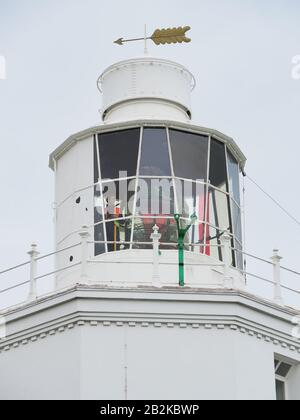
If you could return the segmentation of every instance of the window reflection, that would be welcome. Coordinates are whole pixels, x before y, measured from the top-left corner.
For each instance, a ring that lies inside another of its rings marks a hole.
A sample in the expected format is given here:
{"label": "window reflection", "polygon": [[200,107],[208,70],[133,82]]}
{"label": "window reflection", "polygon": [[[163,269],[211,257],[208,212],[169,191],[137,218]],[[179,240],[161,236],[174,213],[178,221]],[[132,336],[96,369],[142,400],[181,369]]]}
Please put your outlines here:
{"label": "window reflection", "polygon": [[208,145],[208,137],[192,133],[169,129],[174,171],[176,177],[191,179],[192,180],[206,180],[207,176],[207,167]]}
{"label": "window reflection", "polygon": [[143,133],[140,167],[139,174],[151,176],[151,175],[158,176],[171,176],[171,171],[166,128],[144,128]]}

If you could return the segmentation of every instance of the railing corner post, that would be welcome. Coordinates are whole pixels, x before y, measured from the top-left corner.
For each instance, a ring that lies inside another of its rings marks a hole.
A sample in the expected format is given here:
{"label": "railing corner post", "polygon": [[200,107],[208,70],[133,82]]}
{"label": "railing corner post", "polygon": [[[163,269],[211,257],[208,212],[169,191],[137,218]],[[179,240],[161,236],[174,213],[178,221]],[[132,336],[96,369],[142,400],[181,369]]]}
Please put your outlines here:
{"label": "railing corner post", "polygon": [[274,248],[273,253],[273,254],[271,258],[273,265],[273,273],[274,293],[274,298],[275,302],[281,305],[283,304],[283,303],[281,284],[281,283],[280,262],[282,258],[279,254],[279,250]]}
{"label": "railing corner post", "polygon": [[28,254],[30,257],[30,287],[29,291],[28,300],[29,301],[35,300],[37,297],[37,286],[36,282],[37,270],[37,258],[39,254],[37,250],[37,245],[32,243],[30,251],[29,250]]}

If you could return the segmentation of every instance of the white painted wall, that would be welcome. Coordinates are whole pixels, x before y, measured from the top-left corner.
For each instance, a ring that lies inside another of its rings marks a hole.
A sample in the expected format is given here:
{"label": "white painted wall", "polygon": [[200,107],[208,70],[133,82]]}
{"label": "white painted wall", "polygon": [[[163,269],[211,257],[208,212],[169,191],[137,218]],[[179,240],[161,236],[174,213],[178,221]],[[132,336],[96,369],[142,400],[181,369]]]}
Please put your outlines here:
{"label": "white painted wall", "polygon": [[0,356],[0,400],[16,400],[43,399],[47,400],[52,399],[58,400],[63,399],[72,399],[76,400],[80,398],[80,390],[79,388],[80,376],[79,368],[80,364],[80,334],[75,330],[68,330],[68,331],[51,336],[51,340],[38,340],[27,344],[10,352],[2,352]]}
{"label": "white painted wall", "polygon": [[[295,365],[288,380],[288,398],[299,400],[300,363],[300,342],[291,336],[290,316],[286,309],[270,305],[246,295],[242,297],[234,292],[200,292],[155,290],[149,291],[102,289],[82,286],[48,297],[33,305],[18,308],[7,313],[7,338],[0,342],[0,399],[148,399],[275,400],[274,354],[294,360]],[[260,323],[254,321],[258,314]]]}
{"label": "white painted wall", "polygon": [[181,121],[189,123],[190,119],[186,111],[175,103],[157,99],[145,99],[141,100],[133,100],[116,105],[106,113],[104,123],[107,124],[119,122],[136,120],[140,118],[152,120],[157,119],[165,120],[167,119],[177,121]]}
{"label": "white painted wall", "polygon": [[[275,400],[274,354],[270,344],[228,329],[224,330],[199,328],[161,327],[124,326],[120,327],[113,325],[107,327],[102,325],[94,326],[87,325],[82,327],[78,327],[1,354],[0,359],[1,380],[0,385],[0,399],[125,399],[125,369],[127,365],[127,399],[143,399]],[[299,400],[299,367],[289,382],[289,398]]]}
{"label": "white painted wall", "polygon": [[263,337],[259,340],[253,340],[253,336],[249,336],[248,332],[245,332],[241,338],[239,333],[235,335],[234,342],[234,360],[236,372],[235,393],[236,391],[236,400],[276,400],[275,385],[274,360],[274,347],[265,342]]}
{"label": "white painted wall", "polygon": [[[55,175],[55,189],[56,213],[55,227],[56,237],[56,249],[59,250],[74,245],[80,241],[78,233],[83,225],[93,226],[94,222],[94,170],[93,137],[91,136],[82,141],[79,141],[70,149],[57,160]],[[81,260],[80,248],[75,248],[56,255],[56,268],[58,269],[75,263]],[[74,274],[74,269],[71,269],[65,274],[70,275]],[[57,276],[58,285],[62,277],[61,274]],[[76,204],[76,199],[80,197],[80,203]],[[93,229],[91,229],[91,239],[93,239]],[[73,263],[70,262],[70,256],[73,256]]]}
{"label": "white painted wall", "polygon": [[[128,399],[160,399],[241,400],[275,400],[275,390],[274,360],[272,348],[266,343],[230,330],[179,328],[161,328],[99,327],[99,340],[96,333],[90,329],[84,329],[83,352],[82,357],[84,361],[81,380],[82,388],[82,398],[105,399],[125,399],[125,359],[128,367]],[[101,376],[108,379],[104,382],[100,381]],[[127,343],[127,357],[125,353],[125,343]]]}
{"label": "white painted wall", "polygon": [[73,194],[76,189],[84,188],[93,182],[94,173],[93,168],[93,137],[91,136],[84,139],[84,141],[77,141],[66,153],[62,154],[57,162],[56,169],[56,200],[58,204],[71,194]]}

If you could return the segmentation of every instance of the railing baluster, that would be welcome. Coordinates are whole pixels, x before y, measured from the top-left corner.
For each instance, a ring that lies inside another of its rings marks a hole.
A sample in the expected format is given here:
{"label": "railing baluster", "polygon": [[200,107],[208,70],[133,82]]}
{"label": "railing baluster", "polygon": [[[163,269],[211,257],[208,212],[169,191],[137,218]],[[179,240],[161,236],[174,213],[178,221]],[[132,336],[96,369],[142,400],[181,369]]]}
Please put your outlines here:
{"label": "railing baluster", "polygon": [[223,235],[221,237],[221,241],[223,246],[222,248],[223,252],[224,272],[224,286],[229,289],[233,288],[233,279],[231,275],[230,274],[230,268],[232,260],[231,241],[231,236],[229,232],[225,231]]}
{"label": "railing baluster", "polygon": [[282,305],[283,303],[281,284],[281,283],[280,262],[282,258],[278,253],[278,249],[273,249],[273,254],[271,258],[273,265],[273,271],[274,291],[274,299],[277,303]]}
{"label": "railing baluster", "polygon": [[35,244],[31,244],[31,250],[27,253],[30,257],[30,288],[28,297],[28,301],[36,300],[37,296],[37,286],[36,282],[37,272],[37,260],[36,260],[39,253],[37,250],[37,245]]}
{"label": "railing baluster", "polygon": [[88,226],[84,225],[79,233],[79,234],[81,238],[81,278],[82,280],[86,280],[88,276],[87,272],[88,256],[88,239],[90,236]]}
{"label": "railing baluster", "polygon": [[153,233],[151,234],[150,239],[152,239],[153,243],[153,285],[157,287],[161,287],[161,285],[159,273],[159,241],[161,237],[161,234],[157,231],[159,231],[159,227],[155,224],[152,229],[153,229]]}

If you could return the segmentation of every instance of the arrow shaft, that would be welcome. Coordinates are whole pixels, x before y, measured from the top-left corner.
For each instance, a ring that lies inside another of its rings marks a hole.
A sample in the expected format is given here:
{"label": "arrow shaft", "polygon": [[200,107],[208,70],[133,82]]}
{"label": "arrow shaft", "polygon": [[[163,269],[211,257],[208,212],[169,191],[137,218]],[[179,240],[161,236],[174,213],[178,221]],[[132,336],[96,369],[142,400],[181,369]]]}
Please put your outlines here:
{"label": "arrow shaft", "polygon": [[122,40],[122,43],[127,42],[139,41],[147,39],[151,39],[151,37],[143,37],[141,38],[125,39]]}
{"label": "arrow shaft", "polygon": [[144,40],[148,40],[152,39],[151,40],[164,38],[168,38],[171,36],[169,35],[159,35],[161,36],[156,36],[146,37],[145,39],[145,37],[129,39],[122,39],[122,43],[127,42],[139,41]]}

